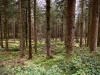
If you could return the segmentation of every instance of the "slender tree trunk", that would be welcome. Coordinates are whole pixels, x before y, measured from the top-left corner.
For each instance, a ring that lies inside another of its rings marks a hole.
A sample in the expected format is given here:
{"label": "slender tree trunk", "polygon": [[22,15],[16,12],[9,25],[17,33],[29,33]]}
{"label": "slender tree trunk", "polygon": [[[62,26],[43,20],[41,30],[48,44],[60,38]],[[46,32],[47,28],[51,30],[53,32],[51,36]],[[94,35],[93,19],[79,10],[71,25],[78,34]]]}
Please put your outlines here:
{"label": "slender tree trunk", "polygon": [[87,41],[87,46],[89,46],[89,43],[90,39],[88,38],[92,38],[90,36],[90,32],[91,20],[92,10],[91,12],[92,8],[91,10],[92,5],[90,4],[92,4],[92,0],[90,0],[89,3],[89,8],[88,12],[89,10],[88,15],[88,28]]}
{"label": "slender tree trunk", "polygon": [[35,53],[37,53],[37,32],[36,19],[36,0],[34,0],[34,45]]}
{"label": "slender tree trunk", "polygon": [[66,24],[67,23],[66,20],[67,12],[66,14],[67,10],[67,2],[68,4],[67,0],[64,0],[64,6],[63,19],[63,36],[65,47],[66,45],[66,33],[67,29]]}
{"label": "slender tree trunk", "polygon": [[60,36],[62,42],[63,40],[63,22],[61,25],[60,31],[61,29],[60,33],[61,31]]}
{"label": "slender tree trunk", "polygon": [[23,5],[22,0],[19,0],[19,13],[20,17],[19,15],[20,20],[19,18],[20,26],[20,57],[22,58],[24,55],[24,42],[23,29],[23,24],[22,20],[23,22],[22,9],[22,3]]}
{"label": "slender tree trunk", "polygon": [[47,53],[47,58],[50,59],[51,58],[51,54],[50,43],[50,0],[46,0],[46,16],[47,22],[46,35],[46,41]]}
{"label": "slender tree trunk", "polygon": [[55,26],[56,26],[55,38],[55,42],[57,42],[58,34],[58,27],[57,22]]}
{"label": "slender tree trunk", "polygon": [[2,24],[2,18],[0,13],[0,29],[1,27],[0,32],[0,36],[1,34],[0,40],[1,48],[5,47],[3,45],[3,37],[2,33],[3,35],[2,31],[2,27],[3,29]]}
{"label": "slender tree trunk", "polygon": [[29,23],[28,21],[29,27],[29,58],[27,59],[32,59],[32,51],[31,38],[31,7],[30,3],[31,5],[31,0],[28,0],[28,19]]}
{"label": "slender tree trunk", "polygon": [[7,51],[9,51],[8,48],[8,30],[7,17],[7,7],[6,3],[8,3],[4,0],[5,4],[4,2],[4,19],[5,31],[5,51],[9,52]]}
{"label": "slender tree trunk", "polygon": [[27,23],[28,19],[27,21],[27,14],[28,16],[27,12],[27,8],[26,7],[25,16],[25,36],[26,48],[28,45],[28,40],[27,42],[28,34],[28,27]]}
{"label": "slender tree trunk", "polygon": [[66,23],[67,21],[66,28],[66,35],[65,39],[66,43],[65,41],[66,50],[66,53],[69,54],[73,52],[74,51],[73,47],[74,43],[74,37],[75,23],[75,6],[76,0],[68,0],[68,5],[66,6],[68,6],[66,10],[67,10]]}
{"label": "slender tree trunk", "polygon": [[99,19],[98,13],[99,15],[98,8],[98,1],[100,0],[92,0],[92,17],[90,31],[90,36],[89,40],[90,38],[89,44],[90,42],[89,46],[90,48],[90,52],[94,52],[92,51],[96,52],[97,50],[97,44],[98,30],[98,17]]}
{"label": "slender tree trunk", "polygon": [[75,30],[75,34],[76,42],[79,43],[79,37],[80,25],[80,15],[78,13],[77,25]]}
{"label": "slender tree trunk", "polygon": [[83,19],[83,15],[84,17],[83,13],[84,1],[85,0],[81,0],[81,18],[80,31],[80,47],[82,47],[83,41],[83,21],[84,23]]}
{"label": "slender tree trunk", "polygon": [[85,42],[85,46],[87,46],[87,35],[88,23],[87,19],[86,18],[88,17],[85,16],[84,20],[85,18],[85,27],[84,31],[85,35],[84,34]]}
{"label": "slender tree trunk", "polygon": [[15,24],[16,22],[14,17],[14,19],[13,30],[13,39],[15,43]]}

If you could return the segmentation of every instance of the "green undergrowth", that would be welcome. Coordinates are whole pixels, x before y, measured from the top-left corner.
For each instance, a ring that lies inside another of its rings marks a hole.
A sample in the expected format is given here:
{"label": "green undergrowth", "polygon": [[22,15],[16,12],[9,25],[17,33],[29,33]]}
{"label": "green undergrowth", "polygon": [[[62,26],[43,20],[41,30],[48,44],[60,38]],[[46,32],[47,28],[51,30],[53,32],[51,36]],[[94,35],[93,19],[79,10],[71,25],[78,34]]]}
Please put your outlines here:
{"label": "green undergrowth", "polygon": [[[64,43],[59,41],[56,43],[53,41],[51,41],[52,52],[53,58],[51,59],[46,59],[46,57],[45,42],[43,41],[39,42],[38,43],[38,54],[33,54],[33,56],[32,60],[26,60],[24,63],[24,65],[21,64],[14,67],[11,66],[13,65],[9,65],[9,67],[5,69],[4,67],[4,69],[0,69],[0,71],[2,75],[6,74],[11,75],[100,75],[100,48],[98,48],[99,51],[95,53],[91,53],[89,52],[89,48],[85,47],[82,47],[80,48],[76,46],[74,48],[75,51],[73,55],[72,53],[72,56],[68,57],[68,55],[66,55],[66,53],[64,45],[63,45]],[[14,52],[12,51],[10,55],[9,53],[9,58],[11,54],[12,57],[14,57],[18,56],[14,50]],[[3,60],[3,59],[8,57],[8,56],[0,54],[0,59]]]}
{"label": "green undergrowth", "polygon": [[[44,58],[44,59],[41,57],[34,58],[31,60],[26,62],[29,64],[26,66],[16,66],[16,67],[11,69],[7,71],[8,75],[14,75],[12,74],[21,75],[99,75],[100,73],[100,54],[98,53],[92,54],[94,53],[88,54],[88,53],[84,55],[85,54],[76,53],[78,54],[75,54],[71,57],[68,58],[63,56],[64,55],[59,54],[61,55],[57,55],[53,56],[53,58],[48,60]],[[38,60],[33,60],[36,59]]]}
{"label": "green undergrowth", "polygon": [[18,54],[15,53],[17,52],[12,52],[5,54],[7,53],[1,53],[0,51],[0,61],[10,60],[13,59],[18,58]]}

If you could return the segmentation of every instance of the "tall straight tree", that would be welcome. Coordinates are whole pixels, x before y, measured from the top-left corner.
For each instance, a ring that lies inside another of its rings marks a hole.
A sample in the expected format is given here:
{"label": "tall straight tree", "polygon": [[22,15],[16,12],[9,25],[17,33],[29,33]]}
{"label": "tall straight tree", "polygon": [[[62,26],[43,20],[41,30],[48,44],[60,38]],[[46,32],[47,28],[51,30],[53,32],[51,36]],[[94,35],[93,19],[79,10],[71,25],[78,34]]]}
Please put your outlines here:
{"label": "tall straight tree", "polygon": [[92,17],[92,11],[91,13],[92,7],[91,8],[92,4],[92,0],[89,0],[89,4],[88,13],[88,28],[87,41],[87,46],[89,46],[89,43],[90,39],[88,38],[92,38],[90,36],[90,32],[91,20],[90,18]]}
{"label": "tall straight tree", "polygon": [[22,15],[23,11],[22,10],[23,6],[22,8],[23,0],[19,0],[19,17],[20,29],[20,57],[22,58],[24,55],[24,43],[23,30],[23,17]]}
{"label": "tall straight tree", "polygon": [[100,0],[92,0],[92,17],[91,21],[90,34],[90,39],[89,44],[90,42],[89,46],[90,48],[90,52],[96,52],[97,50],[97,44],[98,30],[98,20],[99,16],[98,7],[98,1]]}
{"label": "tall straight tree", "polygon": [[100,46],[100,0],[99,2],[99,21],[98,32],[98,46]]}
{"label": "tall straight tree", "polygon": [[83,21],[84,23],[83,19],[83,15],[84,17],[83,12],[84,4],[84,0],[79,0],[82,2],[80,3],[81,9],[81,18],[80,31],[80,47],[82,46],[83,40],[82,42],[83,38]]}
{"label": "tall straight tree", "polygon": [[9,52],[8,51],[8,30],[7,17],[7,9],[8,1],[4,0],[4,23],[5,27],[4,25],[5,29],[5,51]]}
{"label": "tall straight tree", "polygon": [[67,9],[65,10],[67,10],[66,14],[67,12],[66,20],[67,24],[66,22],[66,33],[65,40],[66,52],[67,54],[71,54],[74,50],[73,47],[74,41],[74,37],[75,23],[75,6],[76,0],[68,0],[66,6],[67,4]]}
{"label": "tall straight tree", "polygon": [[34,45],[35,53],[37,53],[37,32],[36,19],[36,0],[34,0],[34,42],[35,44]]}
{"label": "tall straight tree", "polygon": [[31,0],[28,0],[28,19],[29,31],[29,58],[27,59],[32,59],[32,51],[31,38]]}
{"label": "tall straight tree", "polygon": [[47,59],[50,59],[51,58],[51,54],[50,43],[50,0],[46,0],[46,21],[47,19],[46,23],[47,21],[46,32],[46,41],[47,53]]}
{"label": "tall straight tree", "polygon": [[1,37],[0,38],[0,42],[1,48],[5,47],[3,45],[3,38],[2,27],[3,29],[2,24],[2,18],[0,13],[0,29],[1,27],[0,32]]}
{"label": "tall straight tree", "polygon": [[[28,32],[28,22],[27,24],[28,19],[27,18],[28,14],[26,13],[28,13],[28,9],[26,7],[25,14],[25,36],[26,46],[28,46],[28,40],[27,42]],[[25,3],[27,4],[27,2]],[[27,6],[28,5],[26,5],[26,6]]]}

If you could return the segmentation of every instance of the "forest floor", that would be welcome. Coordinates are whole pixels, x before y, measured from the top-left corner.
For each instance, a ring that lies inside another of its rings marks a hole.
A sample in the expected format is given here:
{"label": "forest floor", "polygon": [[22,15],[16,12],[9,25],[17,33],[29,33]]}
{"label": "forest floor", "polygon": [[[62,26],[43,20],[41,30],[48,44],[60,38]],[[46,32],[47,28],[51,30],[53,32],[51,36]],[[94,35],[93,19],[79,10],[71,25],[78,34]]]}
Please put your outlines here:
{"label": "forest floor", "polygon": [[[14,43],[13,40],[10,40],[9,43],[9,51],[10,49],[9,53],[5,52],[4,52],[2,48],[0,48],[0,75],[100,75],[100,51],[96,53],[90,53],[88,48],[86,47],[82,47],[80,48],[78,43],[75,43],[74,51],[75,49],[75,51],[72,57],[68,58],[70,57],[64,57],[66,56],[65,51],[64,42],[59,41],[61,40],[55,41],[51,41],[51,47],[53,58],[48,60],[47,58],[46,60],[46,52],[45,41],[38,41],[38,54],[34,54],[34,48],[31,49],[33,50],[33,56],[32,60],[27,60],[28,58],[28,48],[26,48],[25,52],[25,56],[22,58],[20,58],[19,43],[19,42],[17,39]],[[34,46],[33,42],[32,44],[32,47]],[[97,49],[100,50],[100,48]]]}

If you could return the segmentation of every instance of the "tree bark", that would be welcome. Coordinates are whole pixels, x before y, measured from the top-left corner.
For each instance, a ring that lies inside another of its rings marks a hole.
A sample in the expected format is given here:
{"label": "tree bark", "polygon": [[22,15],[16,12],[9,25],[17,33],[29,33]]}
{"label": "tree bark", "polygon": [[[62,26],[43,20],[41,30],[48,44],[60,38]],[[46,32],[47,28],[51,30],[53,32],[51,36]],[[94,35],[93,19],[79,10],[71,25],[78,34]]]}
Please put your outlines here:
{"label": "tree bark", "polygon": [[75,34],[76,42],[79,43],[79,38],[80,26],[80,14],[78,14],[77,25],[75,30]]}
{"label": "tree bark", "polygon": [[98,20],[99,16],[97,15],[99,15],[98,8],[98,1],[100,0],[92,0],[92,16],[91,23],[90,32],[90,36],[89,40],[90,38],[89,44],[90,42],[89,46],[90,48],[90,52],[94,52],[92,51],[96,52],[97,50],[97,44],[98,30]]}
{"label": "tree bark", "polygon": [[98,32],[98,40],[97,44],[99,48],[100,45],[100,0],[98,4],[99,4],[99,21]]}
{"label": "tree bark", "polygon": [[22,5],[22,3],[23,5],[22,0],[19,0],[19,16],[20,20],[19,18],[20,28],[20,57],[22,58],[24,55],[24,37],[23,34],[24,36],[23,32],[24,34],[23,29],[23,19],[22,12],[23,14],[22,7],[23,9]]}
{"label": "tree bark", "polygon": [[66,6],[68,6],[66,10],[67,10],[66,23],[67,21],[66,28],[66,33],[65,42],[66,40],[65,44],[66,48],[66,53],[68,54],[72,54],[70,53],[74,52],[73,46],[74,44],[74,37],[75,23],[75,6],[76,0],[68,0],[68,5]]}
{"label": "tree bark", "polygon": [[89,3],[89,8],[88,12],[89,10],[88,15],[88,28],[87,41],[87,46],[89,46],[89,43],[90,39],[88,38],[92,38],[90,36],[90,31],[91,21],[92,11],[91,7],[92,7],[91,3],[92,5],[92,0],[90,0]]}
{"label": "tree bark", "polygon": [[28,0],[28,19],[29,23],[28,21],[29,27],[29,58],[27,59],[32,59],[32,51],[31,38],[31,7],[30,3],[31,5],[31,0]]}
{"label": "tree bark", "polygon": [[5,31],[5,51],[8,51],[6,52],[10,51],[8,49],[8,30],[7,17],[7,2],[4,0],[4,19]]}
{"label": "tree bark", "polygon": [[3,37],[2,33],[3,35],[2,28],[3,28],[2,25],[2,18],[0,13],[0,29],[1,27],[0,32],[0,36],[1,34],[0,40],[1,48],[5,47],[3,45]]}
{"label": "tree bark", "polygon": [[28,18],[28,12],[27,14],[28,10],[27,12],[28,9],[26,7],[25,16],[25,36],[26,48],[28,45],[28,40],[27,42],[28,34],[28,25],[27,20],[28,22],[27,16]]}
{"label": "tree bark", "polygon": [[36,19],[36,0],[34,0],[34,45],[35,53],[37,53],[37,32]]}
{"label": "tree bark", "polygon": [[47,58],[50,59],[51,58],[51,54],[50,43],[50,0],[46,0],[46,16],[47,22],[46,35],[46,41],[47,53]]}
{"label": "tree bark", "polygon": [[82,47],[83,41],[83,21],[84,23],[83,19],[83,15],[84,17],[83,13],[84,1],[85,0],[81,0],[81,17],[80,30],[80,47]]}

